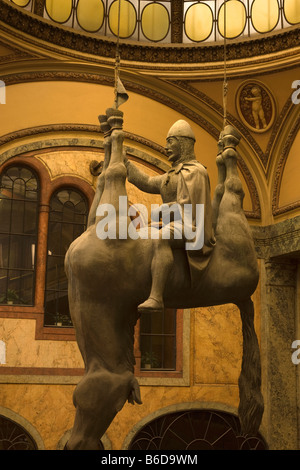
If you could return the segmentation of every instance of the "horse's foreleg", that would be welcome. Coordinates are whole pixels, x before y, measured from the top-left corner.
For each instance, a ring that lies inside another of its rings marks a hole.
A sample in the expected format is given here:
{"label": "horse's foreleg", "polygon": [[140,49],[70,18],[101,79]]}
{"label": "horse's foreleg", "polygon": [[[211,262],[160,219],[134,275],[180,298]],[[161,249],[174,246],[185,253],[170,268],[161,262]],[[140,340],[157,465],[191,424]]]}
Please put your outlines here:
{"label": "horse's foreleg", "polygon": [[240,421],[243,434],[255,435],[258,431],[261,423],[264,407],[263,398],[261,392],[261,375],[260,352],[257,338],[254,326],[254,307],[251,298],[237,305],[240,311],[242,323],[243,343],[243,353],[241,373],[239,379],[239,391],[240,395],[239,414]]}

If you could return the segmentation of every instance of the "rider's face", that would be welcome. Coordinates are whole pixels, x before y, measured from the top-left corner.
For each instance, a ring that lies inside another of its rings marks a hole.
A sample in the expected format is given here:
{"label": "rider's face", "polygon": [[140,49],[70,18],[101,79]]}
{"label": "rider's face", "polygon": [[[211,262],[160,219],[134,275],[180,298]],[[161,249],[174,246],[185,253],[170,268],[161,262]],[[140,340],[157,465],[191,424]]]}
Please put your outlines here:
{"label": "rider's face", "polygon": [[174,137],[170,137],[168,138],[167,139],[166,146],[166,150],[168,158],[169,161],[174,162],[175,162],[180,158],[181,154],[181,149],[180,142]]}

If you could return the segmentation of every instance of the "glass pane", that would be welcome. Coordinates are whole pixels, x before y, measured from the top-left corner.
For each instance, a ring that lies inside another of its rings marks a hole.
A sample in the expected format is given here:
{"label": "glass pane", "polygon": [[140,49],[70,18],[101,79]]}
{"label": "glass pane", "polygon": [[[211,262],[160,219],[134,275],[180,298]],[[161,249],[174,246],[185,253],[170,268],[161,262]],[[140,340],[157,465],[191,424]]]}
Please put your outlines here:
{"label": "glass pane", "polygon": [[172,336],[165,337],[163,352],[164,358],[164,362],[163,364],[165,369],[170,369],[175,368],[176,360],[176,354],[175,356],[176,348],[175,338],[176,337]]}
{"label": "glass pane", "polygon": [[7,234],[0,234],[0,268],[7,267],[8,267],[9,257],[9,241],[10,243],[9,235]]}
{"label": "glass pane", "polygon": [[166,369],[176,369],[176,309],[165,309],[164,313],[143,315],[140,320],[140,339],[141,361],[141,369],[159,368]]}
{"label": "glass pane", "polygon": [[31,0],[12,0],[13,2],[14,3],[19,6],[24,7],[28,5],[30,1]]}
{"label": "glass pane", "polygon": [[63,218],[64,222],[68,222],[72,223],[74,221],[75,209],[74,205],[71,201],[67,201],[64,205],[63,212]]}
{"label": "glass pane", "polygon": [[300,22],[300,4],[299,0],[285,0],[284,5],[284,13],[287,20],[290,24],[296,24]]}
{"label": "glass pane", "polygon": [[193,5],[187,10],[185,18],[185,31],[190,40],[197,42],[203,41],[209,37],[212,31],[213,25],[213,15],[212,11],[208,5],[203,3],[199,3]]}
{"label": "glass pane", "polygon": [[251,15],[252,19],[252,23],[254,27],[258,32],[263,33],[268,32],[274,29],[278,22],[279,18],[279,6],[277,0],[254,0],[252,7]]}
{"label": "glass pane", "polygon": [[69,18],[71,14],[72,10],[72,0],[46,0],[46,10],[49,17],[54,21],[59,22],[57,23],[62,23],[66,22]]}
{"label": "glass pane", "polygon": [[25,199],[26,195],[25,194],[26,188],[26,184],[24,180],[19,178],[17,179],[15,179],[13,186],[13,198],[16,199]]}
{"label": "glass pane", "polygon": [[65,254],[67,251],[74,238],[73,235],[73,225],[71,224],[62,224],[62,232],[61,241],[60,254],[66,255]]}
{"label": "glass pane", "polygon": [[120,23],[120,27],[118,27],[119,23],[119,1],[117,0],[112,3],[109,12],[109,26],[112,32],[116,36],[118,36],[118,30],[119,32],[119,38],[127,38],[131,36],[134,32],[136,27],[137,21],[137,16],[136,11],[132,3],[127,0],[120,0],[120,16],[121,20]]}
{"label": "glass pane", "polygon": [[98,31],[101,27],[103,23],[104,17],[104,6],[102,0],[79,0],[77,6],[77,20],[81,28],[85,29],[86,31],[93,32]]}
{"label": "glass pane", "polygon": [[12,202],[11,211],[11,227],[10,231],[13,233],[23,233],[24,212],[24,201],[19,201],[14,199]]}
{"label": "glass pane", "polygon": [[18,305],[27,304],[33,304],[33,271],[13,270],[9,270],[8,275],[7,303],[8,304],[14,304]]}
{"label": "glass pane", "polygon": [[142,16],[142,29],[144,36],[148,39],[152,41],[160,41],[166,37],[168,33],[169,29],[170,22],[168,10],[161,4],[157,3],[150,3],[143,9]]}
{"label": "glass pane", "polygon": [[32,304],[34,303],[33,294],[33,286],[34,278],[33,271],[24,271],[20,273],[19,294],[19,302],[22,304]]}
{"label": "glass pane", "polygon": [[1,197],[7,197],[11,198],[12,196],[13,179],[9,177],[10,176],[6,173],[7,174],[2,175],[1,180]]}
{"label": "glass pane", "polygon": [[[3,232],[8,232],[10,231],[11,211],[11,207],[12,203],[11,199],[4,199],[0,198],[0,212],[1,220],[0,231]],[[2,190],[2,194],[3,192],[5,190]]]}
{"label": "glass pane", "polygon": [[6,296],[7,287],[8,275],[8,271],[5,269],[1,269],[0,267],[0,304],[4,304],[7,303]]}
{"label": "glass pane", "polygon": [[36,203],[29,202],[25,202],[24,207],[24,233],[28,234],[32,234],[36,232],[37,228],[37,224],[38,208]]}
{"label": "glass pane", "polygon": [[60,248],[61,228],[61,224],[59,223],[49,223],[48,240],[48,255],[59,255],[60,253]]}
{"label": "glass pane", "polygon": [[[226,4],[226,38],[233,38],[237,37],[242,34],[245,28],[246,22],[246,12],[245,5],[241,1],[237,0],[229,0]],[[218,27],[221,35],[224,36],[224,3],[219,10],[218,19]]]}
{"label": "glass pane", "polygon": [[9,267],[13,268],[26,269],[32,269],[33,264],[32,255],[32,243],[34,239],[31,237],[20,235],[11,235],[10,240]]}
{"label": "glass pane", "polygon": [[58,271],[58,267],[60,264],[60,257],[54,256],[55,255],[50,255],[48,251],[47,268],[47,274],[46,289],[50,290],[58,288],[57,287]]}
{"label": "glass pane", "polygon": [[[69,190],[63,190],[56,194],[55,198],[57,198],[59,202],[63,205],[68,201],[70,200],[70,195],[71,191]],[[51,203],[51,209],[52,207],[52,201]]]}

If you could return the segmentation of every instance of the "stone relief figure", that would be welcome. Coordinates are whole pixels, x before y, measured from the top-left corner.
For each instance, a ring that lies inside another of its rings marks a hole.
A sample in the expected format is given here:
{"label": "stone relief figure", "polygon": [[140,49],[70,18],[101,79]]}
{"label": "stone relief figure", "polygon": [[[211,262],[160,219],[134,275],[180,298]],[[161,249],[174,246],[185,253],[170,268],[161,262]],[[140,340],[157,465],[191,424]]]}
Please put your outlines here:
{"label": "stone relief figure", "polygon": [[[104,138],[105,153],[102,172],[99,176],[94,200],[90,210],[87,230],[71,244],[65,258],[65,267],[68,280],[70,310],[78,344],[85,366],[85,373],[74,391],[73,399],[76,410],[74,425],[66,450],[95,450],[99,448],[99,441],[125,402],[142,404],[139,384],[134,375],[134,327],[139,317],[146,311],[167,308],[192,308],[233,303],[238,306],[242,320],[243,348],[242,368],[239,380],[240,402],[238,411],[243,434],[254,434],[259,430],[263,412],[263,399],[261,393],[260,353],[254,326],[254,309],[251,297],[258,283],[258,271],[256,255],[250,229],[242,208],[244,194],[237,170],[237,147],[240,137],[234,128],[227,126],[220,135],[217,158],[218,182],[211,204],[209,190],[209,180],[206,170],[196,159],[194,153],[195,134],[186,122],[177,122],[171,128],[167,137],[166,150],[172,166],[165,175],[149,178],[137,169],[124,155],[123,112],[111,107],[99,119]],[[144,191],[161,194],[163,203],[160,209],[162,220],[156,217],[157,227],[142,227],[137,238],[119,236],[132,222],[128,214],[121,217],[120,198],[127,196],[126,187],[127,178]],[[204,207],[203,243],[194,250],[187,249],[186,240],[181,236],[186,222],[191,232],[197,222],[197,206]],[[114,207],[117,237],[99,238],[97,228],[105,219],[103,208]],[[176,202],[179,214],[189,206],[190,214],[182,226],[178,224],[178,213],[165,223],[163,219],[164,211]],[[171,235],[167,240],[162,236],[167,229]]]}
{"label": "stone relief figure", "polygon": [[261,89],[257,86],[256,86],[251,89],[252,97],[245,97],[244,99],[247,101],[252,102],[252,115],[255,123],[256,129],[260,129],[262,123],[264,130],[267,126],[265,115],[262,102],[262,94]]}
{"label": "stone relief figure", "polygon": [[265,83],[250,79],[242,83],[236,93],[236,106],[238,114],[242,122],[252,131],[258,133],[266,133],[272,126],[276,117],[276,104],[272,93],[266,85]]}

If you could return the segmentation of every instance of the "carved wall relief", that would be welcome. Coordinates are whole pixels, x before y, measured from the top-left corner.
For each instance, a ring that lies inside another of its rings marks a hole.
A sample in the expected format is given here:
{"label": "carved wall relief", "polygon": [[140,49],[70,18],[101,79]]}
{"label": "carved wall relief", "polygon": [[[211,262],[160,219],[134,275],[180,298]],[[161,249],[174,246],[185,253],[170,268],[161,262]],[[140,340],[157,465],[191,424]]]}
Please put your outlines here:
{"label": "carved wall relief", "polygon": [[275,101],[269,89],[261,82],[254,80],[249,80],[242,84],[237,93],[236,100],[236,105],[239,116],[243,123],[252,131],[262,133],[270,129],[274,122],[276,114],[276,106]]}

